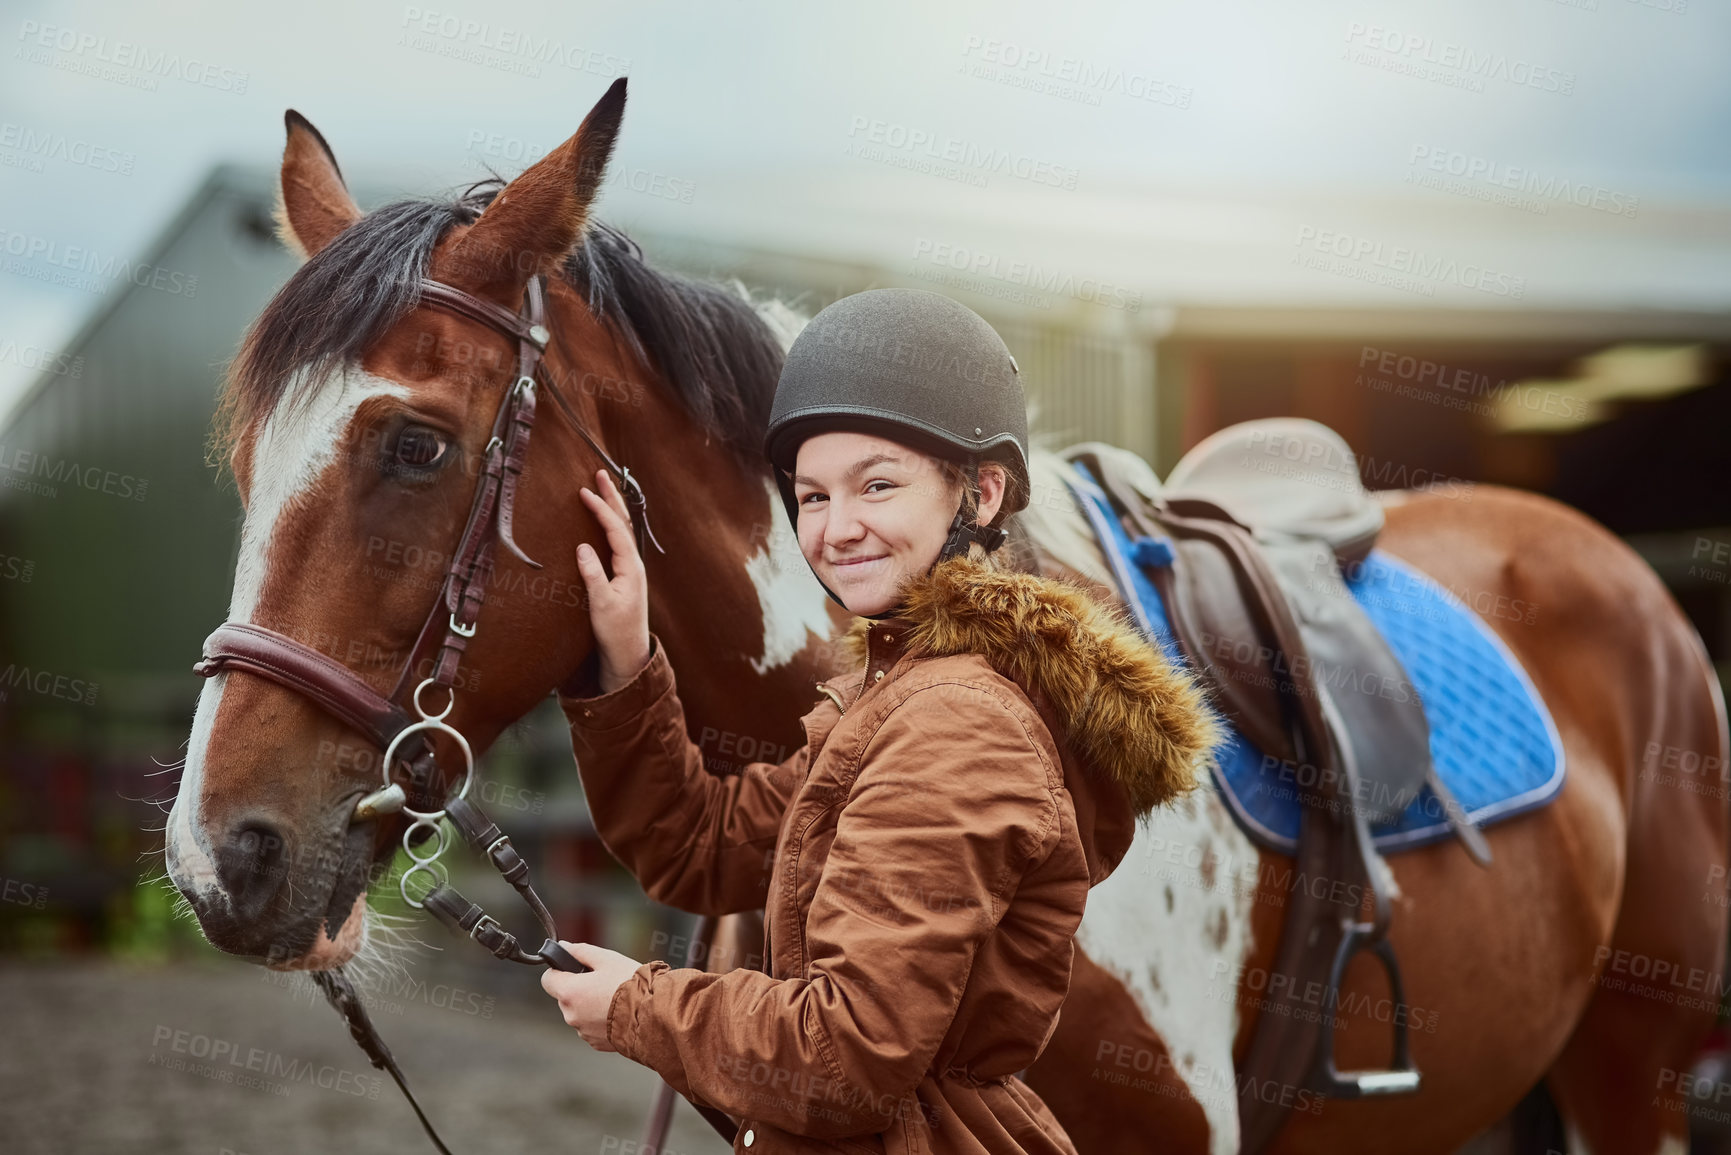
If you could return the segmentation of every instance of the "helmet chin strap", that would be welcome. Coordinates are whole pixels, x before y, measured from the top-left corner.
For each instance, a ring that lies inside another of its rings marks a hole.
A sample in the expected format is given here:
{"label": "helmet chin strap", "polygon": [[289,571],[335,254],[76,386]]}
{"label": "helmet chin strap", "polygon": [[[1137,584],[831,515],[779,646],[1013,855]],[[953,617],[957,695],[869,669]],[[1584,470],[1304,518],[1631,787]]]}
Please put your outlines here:
{"label": "helmet chin strap", "polygon": [[[977,521],[966,516],[968,493],[965,489],[951,522],[946,540],[933,562],[926,571],[927,576],[940,564],[952,558],[966,554],[974,542],[980,543],[988,553],[1002,545],[1007,535],[1003,529],[980,525]],[[899,603],[887,611],[874,615],[857,615],[875,621],[897,616],[901,607]],[[978,487],[978,460],[970,458],[967,466],[971,483],[976,491]]]}

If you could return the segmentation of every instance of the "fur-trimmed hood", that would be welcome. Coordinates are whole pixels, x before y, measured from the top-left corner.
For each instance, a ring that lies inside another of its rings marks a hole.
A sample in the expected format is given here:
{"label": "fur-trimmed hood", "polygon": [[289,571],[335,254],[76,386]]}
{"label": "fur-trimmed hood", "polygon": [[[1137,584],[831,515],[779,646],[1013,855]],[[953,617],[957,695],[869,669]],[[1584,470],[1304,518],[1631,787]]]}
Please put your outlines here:
{"label": "fur-trimmed hood", "polygon": [[[1028,573],[995,570],[960,556],[907,583],[898,619],[908,623],[905,655],[924,658],[974,652],[1032,696],[1038,691],[1056,715],[1063,732],[1052,735],[1080,761],[1124,787],[1136,816],[1172,801],[1197,786],[1207,752],[1217,744],[1222,732],[1201,687],[1187,671],[1172,664],[1122,618],[1077,585]],[[864,661],[871,621],[861,617],[845,637],[851,654]]]}

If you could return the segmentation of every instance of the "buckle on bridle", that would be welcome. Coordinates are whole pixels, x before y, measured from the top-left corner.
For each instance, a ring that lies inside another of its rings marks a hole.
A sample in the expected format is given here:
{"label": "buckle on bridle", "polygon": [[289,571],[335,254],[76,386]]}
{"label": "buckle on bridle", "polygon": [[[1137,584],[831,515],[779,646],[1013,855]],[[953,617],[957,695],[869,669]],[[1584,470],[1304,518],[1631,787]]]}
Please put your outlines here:
{"label": "buckle on bridle", "polygon": [[621,488],[630,512],[640,555],[644,550],[643,545],[645,537],[661,554],[666,552],[654,535],[647,518],[647,497],[641,486],[632,475],[628,466],[618,466]]}

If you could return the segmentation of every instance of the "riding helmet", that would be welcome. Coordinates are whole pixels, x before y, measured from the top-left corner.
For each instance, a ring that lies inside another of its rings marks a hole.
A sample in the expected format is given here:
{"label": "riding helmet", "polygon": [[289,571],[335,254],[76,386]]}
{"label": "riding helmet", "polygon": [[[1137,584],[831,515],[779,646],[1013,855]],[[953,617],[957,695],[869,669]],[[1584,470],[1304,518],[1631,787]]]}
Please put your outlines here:
{"label": "riding helmet", "polygon": [[[824,308],[806,325],[788,350],[774,399],[764,444],[788,515],[797,532],[798,512],[792,476],[799,445],[810,436],[839,429],[874,434],[965,465],[970,481],[977,485],[979,461],[998,460],[1007,472],[1006,492],[996,521],[1027,507],[1029,496],[1027,407],[1017,364],[1000,336],[983,318],[952,298],[924,290],[888,287],[849,295]],[[1005,532],[965,517],[965,495],[936,561],[962,554],[976,540],[989,551],[1003,543]]]}

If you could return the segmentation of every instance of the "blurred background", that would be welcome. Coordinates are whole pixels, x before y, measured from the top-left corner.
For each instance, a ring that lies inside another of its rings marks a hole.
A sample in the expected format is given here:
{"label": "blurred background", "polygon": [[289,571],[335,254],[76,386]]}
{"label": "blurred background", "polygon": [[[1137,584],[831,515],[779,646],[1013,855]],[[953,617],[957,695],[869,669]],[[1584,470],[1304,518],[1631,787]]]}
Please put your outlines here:
{"label": "blurred background", "polygon": [[[1264,415],[1310,416],[1343,433],[1372,489],[1510,484],[1557,496],[1622,534],[1664,577],[1724,673],[1731,668],[1731,220],[1731,10],[1690,0],[1471,0],[1465,3],[882,3],[855,9],[743,0],[720,4],[452,3],[144,4],[6,3],[0,21],[0,947],[8,1028],[0,1063],[0,1124],[20,1150],[306,1150],[341,1134],[344,1150],[416,1150],[421,1138],[389,1085],[375,1099],[299,1086],[281,1097],[151,1067],[163,1026],[365,1068],[311,989],[215,954],[162,884],[161,829],[201,681],[189,669],[228,604],[238,541],[239,500],[203,452],[219,382],[245,328],[295,267],[270,219],[287,107],[319,126],[363,207],[515,174],[565,139],[615,76],[631,77],[628,113],[599,211],[665,267],[743,283],[809,314],[841,295],[888,284],[932,288],[965,301],[996,324],[1020,362],[1046,445],[1098,439],[1135,449],[1164,474],[1187,447],[1221,426]],[[485,1115],[571,1147],[631,1151],[655,1080],[571,1036],[533,983],[479,955],[431,950],[404,986],[372,993],[411,1077],[427,1086],[460,1055],[486,1079]],[[557,710],[545,702],[484,760],[491,807],[533,859],[565,932],[642,957],[674,957],[689,920],[649,902],[593,836]],[[684,1106],[669,1151],[723,1148]],[[526,1064],[558,1075],[552,1088],[505,1077]]]}

